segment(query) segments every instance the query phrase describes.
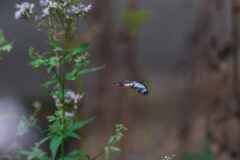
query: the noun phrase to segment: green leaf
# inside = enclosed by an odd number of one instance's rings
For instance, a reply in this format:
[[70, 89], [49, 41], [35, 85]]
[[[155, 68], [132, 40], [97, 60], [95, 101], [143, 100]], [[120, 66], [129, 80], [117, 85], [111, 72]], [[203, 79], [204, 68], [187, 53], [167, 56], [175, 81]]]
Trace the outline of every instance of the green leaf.
[[77, 160], [81, 159], [82, 160], [82, 158], [86, 158], [87, 160], [88, 155], [85, 151], [81, 150], [77, 150], [70, 152], [65, 158], [64, 156], [64, 160]]
[[56, 56], [51, 56], [53, 57], [49, 57], [47, 60], [47, 63], [48, 67], [52, 68], [60, 64], [60, 58]]
[[4, 43], [6, 44], [2, 44], [0, 47], [1, 52], [2, 51], [9, 52], [12, 50], [12, 45], [9, 43]]
[[63, 48], [61, 47], [61, 43], [57, 41], [53, 40], [52, 39], [49, 43], [50, 48], [56, 52], [63, 51]]
[[43, 144], [51, 138], [49, 136], [44, 138], [43, 139], [36, 143], [35, 142], [36, 147], [38, 147]]
[[35, 67], [35, 69], [46, 65], [47, 63], [48, 62], [44, 59], [39, 59], [41, 58], [35, 60], [31, 60], [33, 61], [29, 63], [31, 64], [34, 69]]
[[30, 48], [29, 51], [29, 56], [31, 60], [31, 61], [30, 63], [33, 68], [36, 69], [43, 66], [47, 66], [48, 62], [48, 60], [46, 58], [39, 54], [37, 50], [33, 48]]
[[48, 122], [52, 122], [56, 120], [56, 117], [52, 115], [47, 117], [48, 121]]
[[79, 121], [79, 122], [74, 123], [72, 127], [71, 126], [70, 130], [73, 131], [80, 129], [84, 127], [88, 124], [92, 122], [95, 118], [90, 118], [88, 119]]
[[108, 141], [108, 142], [109, 145], [113, 145], [119, 142], [117, 141], [116, 136], [116, 135], [113, 136], [111, 136]]
[[111, 136], [108, 140], [107, 144], [110, 146], [116, 145], [116, 144], [120, 142], [124, 135], [124, 133], [127, 129], [126, 128], [123, 124], [117, 124], [115, 127], [115, 134]]
[[17, 154], [20, 154], [26, 156], [30, 155], [31, 153], [31, 151], [21, 150], [17, 152], [19, 153]]
[[48, 81], [41, 85], [44, 86], [42, 87], [48, 88], [49, 86], [56, 85], [58, 82], [56, 78], [54, 78]]
[[109, 149], [112, 151], [116, 152], [120, 152], [122, 150], [119, 148], [114, 146], [110, 146]]
[[0, 53], [1, 51], [6, 52], [10, 52], [12, 48], [11, 42], [10, 44], [5, 38], [3, 32], [0, 31]]
[[0, 31], [0, 43], [4, 43], [6, 40], [2, 31]]
[[105, 68], [105, 65], [103, 66], [92, 68], [85, 69], [79, 72], [78, 75], [80, 76], [81, 75], [90, 73], [95, 72], [101, 70]]
[[25, 159], [32, 160], [48, 160], [48, 158], [45, 152], [44, 152], [40, 149], [38, 147], [34, 147], [30, 150], [32, 151], [28, 151], [22, 150], [24, 151], [19, 151], [18, 154], [28, 157]]
[[101, 67], [89, 68], [80, 70], [82, 69], [76, 69], [76, 68], [71, 71], [72, 72], [67, 73], [65, 78], [67, 79], [65, 80], [73, 81], [77, 80], [82, 75], [94, 72], [96, 72], [105, 68], [105, 66], [99, 66]]
[[105, 155], [105, 160], [109, 160], [110, 158], [110, 151], [109, 147], [105, 147], [104, 149]]
[[74, 70], [66, 74], [66, 80], [74, 81], [75, 80], [78, 78], [77, 74], [77, 72], [78, 74], [77, 69], [72, 69]]
[[63, 138], [60, 136], [53, 136], [51, 139], [50, 143], [50, 147], [52, 158], [52, 160], [55, 160], [57, 153], [58, 150], [60, 146], [63, 141]]
[[79, 55], [88, 51], [89, 47], [89, 44], [87, 43], [83, 43], [79, 46], [81, 47], [75, 48], [73, 48], [72, 51], [71, 51], [73, 55]]
[[83, 69], [81, 67], [81, 65], [77, 67], [72, 70], [71, 72], [67, 73], [65, 79], [66, 77], [66, 81], [67, 80], [73, 81], [78, 79], [82, 75], [94, 72], [101, 70], [105, 68], [105, 65], [98, 67]]
[[80, 139], [80, 137], [77, 133], [71, 132], [67, 132], [65, 136], [66, 136], [67, 139], [68, 137], [71, 138]]

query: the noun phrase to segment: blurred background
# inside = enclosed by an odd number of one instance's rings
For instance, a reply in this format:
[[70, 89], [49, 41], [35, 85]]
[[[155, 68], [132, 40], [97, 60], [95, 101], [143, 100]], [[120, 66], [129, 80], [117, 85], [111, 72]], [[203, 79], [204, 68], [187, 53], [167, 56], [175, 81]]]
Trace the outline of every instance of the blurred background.
[[[196, 159], [211, 159], [212, 155], [218, 160], [231, 160], [240, 158], [240, 130], [238, 74], [238, 22], [238, 14], [239, 8], [238, 0], [150, 0], [96, 0], [91, 14], [88, 18], [88, 24], [83, 24], [83, 33], [79, 38], [84, 41], [91, 41], [91, 60], [94, 66], [106, 64], [105, 69], [98, 72], [89, 74], [83, 77], [83, 81], [74, 85], [76, 89], [85, 90], [85, 96], [81, 106], [81, 112], [83, 116], [96, 116], [96, 122], [86, 129], [85, 138], [81, 144], [77, 144], [88, 148], [89, 152], [95, 154], [104, 144], [108, 137], [112, 133], [114, 124], [121, 122], [127, 126], [128, 132], [122, 144], [123, 152], [119, 158], [129, 160], [159, 160], [162, 155], [175, 155], [178, 160], [183, 153], [191, 154]], [[5, 57], [0, 63], [0, 154], [5, 154], [20, 145], [31, 145], [38, 137], [34, 130], [28, 138], [22, 139], [20, 144], [16, 144], [16, 127], [22, 114], [28, 114], [31, 110], [31, 104], [35, 101], [42, 101], [49, 105], [48, 91], [39, 86], [46, 76], [43, 72], [33, 71], [30, 65], [27, 52], [30, 46], [44, 51], [47, 46], [47, 35], [24, 21], [18, 21], [14, 19], [14, 7], [17, 0], [0, 0], [0, 27], [14, 46], [11, 54]], [[143, 96], [129, 90], [124, 90], [114, 87], [113, 83], [124, 80], [137, 80], [145, 83], [148, 87], [150, 92], [148, 96]], [[48, 113], [49, 107], [45, 107], [42, 116], [42, 120], [46, 117], [44, 113]]]

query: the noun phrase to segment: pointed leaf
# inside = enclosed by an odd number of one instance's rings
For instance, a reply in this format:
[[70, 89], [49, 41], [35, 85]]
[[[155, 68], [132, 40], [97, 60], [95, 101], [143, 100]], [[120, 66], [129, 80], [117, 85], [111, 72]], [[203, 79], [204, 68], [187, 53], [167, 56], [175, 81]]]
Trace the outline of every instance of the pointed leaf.
[[78, 75], [89, 74], [87, 73], [95, 72], [101, 70], [105, 68], [105, 66], [101, 66], [99, 67], [91, 68], [85, 69], [79, 72]]
[[1, 51], [10, 52], [12, 48], [12, 45], [10, 43], [7, 43], [3, 44], [0, 48]]
[[72, 132], [73, 131], [80, 129], [84, 127], [88, 124], [92, 122], [95, 118], [88, 118], [90, 119], [83, 120], [75, 123], [71, 128]]
[[57, 153], [58, 150], [60, 146], [63, 141], [63, 138], [59, 136], [56, 136], [52, 138], [50, 142], [50, 148], [52, 156], [52, 160], [55, 160]]
[[122, 150], [119, 148], [114, 146], [110, 146], [109, 149], [112, 151], [116, 152], [120, 152]]
[[70, 152], [65, 158], [64, 156], [64, 160], [79, 160], [77, 159], [85, 160], [82, 158], [86, 158], [87, 160], [88, 155], [85, 151], [81, 150], [77, 150]]
[[80, 137], [77, 133], [71, 132], [67, 132], [66, 137], [78, 139], [80, 139]]
[[7, 42], [7, 41], [4, 36], [3, 32], [0, 31], [0, 51], [6, 52], [10, 52], [12, 48], [12, 47], [11, 43]]
[[87, 52], [89, 48], [89, 44], [88, 43], [84, 43], [80, 45], [80, 47], [72, 49], [72, 53], [75, 55], [79, 55], [79, 54]]

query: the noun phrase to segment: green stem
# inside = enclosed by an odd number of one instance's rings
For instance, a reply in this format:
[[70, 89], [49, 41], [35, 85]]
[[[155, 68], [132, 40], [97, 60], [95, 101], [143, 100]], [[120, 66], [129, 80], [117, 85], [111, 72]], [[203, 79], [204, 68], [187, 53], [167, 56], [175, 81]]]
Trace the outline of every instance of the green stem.
[[[65, 129], [65, 76], [64, 67], [64, 63], [63, 61], [63, 65], [60, 71], [59, 79], [61, 94], [61, 101], [62, 105], [61, 109], [63, 113], [62, 117], [61, 118], [61, 122]], [[65, 149], [64, 140], [61, 145], [60, 152], [61, 160], [64, 160], [64, 147]], [[63, 59], [64, 61], [64, 56]]]
[[64, 150], [64, 142], [62, 142], [61, 146], [60, 150], [61, 148], [60, 152], [62, 153], [60, 154], [61, 158], [59, 159], [64, 160], [65, 151]]
[[[59, 80], [61, 92], [61, 102], [63, 106], [61, 108], [63, 112], [63, 115], [61, 121], [62, 119], [62, 123], [65, 129], [65, 73], [64, 69], [65, 59], [65, 55], [63, 51], [63, 58], [62, 67], [60, 67], [59, 78], [60, 76]], [[65, 142], [63, 141], [61, 145], [60, 152], [61, 160], [64, 160], [65, 150], [64, 152], [65, 148]], [[64, 40], [64, 50], [65, 48], [66, 40], [65, 42]]]
[[89, 159], [92, 160], [96, 160], [102, 156], [104, 155], [105, 151], [103, 149], [102, 151], [98, 153], [98, 154], [91, 158]]
[[[60, 75], [61, 79], [60, 77], [61, 81], [60, 83], [61, 87], [62, 101], [62, 106], [63, 104], [62, 108], [63, 114], [62, 120], [62, 123], [65, 129], [65, 74], [63, 69], [64, 69], [62, 66], [62, 75]], [[61, 159], [64, 160], [64, 140], [61, 145]], [[63, 63], [64, 65], [64, 62]]]
[[[61, 117], [61, 122], [64, 127], [64, 131], [66, 127], [65, 116], [65, 105], [66, 107], [65, 100], [65, 75], [66, 77], [65, 72], [65, 55], [66, 57], [64, 50], [62, 54], [63, 54], [62, 61], [60, 64], [60, 66], [57, 66], [56, 69], [57, 80], [60, 88], [59, 87], [61, 95], [60, 99], [62, 106], [60, 109], [61, 110], [63, 114]], [[65, 51], [68, 48], [69, 34], [71, 30], [70, 21], [66, 26], [63, 20], [61, 18], [61, 13], [57, 13], [56, 18], [60, 21], [58, 22], [62, 25], [62, 29], [66, 32], [63, 33], [65, 34], [64, 36], [63, 47]], [[60, 151], [59, 149], [60, 155], [60, 159], [63, 160], [64, 160], [65, 154], [65, 141], [63, 141], [60, 147]], [[57, 55], [55, 56], [59, 56], [60, 53], [56, 53]], [[55, 31], [57, 31], [56, 28]]]

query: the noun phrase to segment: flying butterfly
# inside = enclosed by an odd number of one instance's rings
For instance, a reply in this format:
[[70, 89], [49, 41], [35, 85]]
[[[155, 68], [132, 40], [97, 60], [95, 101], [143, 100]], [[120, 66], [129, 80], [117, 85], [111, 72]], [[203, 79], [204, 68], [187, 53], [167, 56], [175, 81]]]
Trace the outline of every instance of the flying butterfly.
[[125, 80], [117, 83], [116, 84], [116, 85], [122, 87], [131, 88], [135, 90], [139, 93], [146, 96], [146, 94], [147, 96], [149, 92], [146, 86], [146, 85], [143, 84], [143, 83], [136, 81]]

